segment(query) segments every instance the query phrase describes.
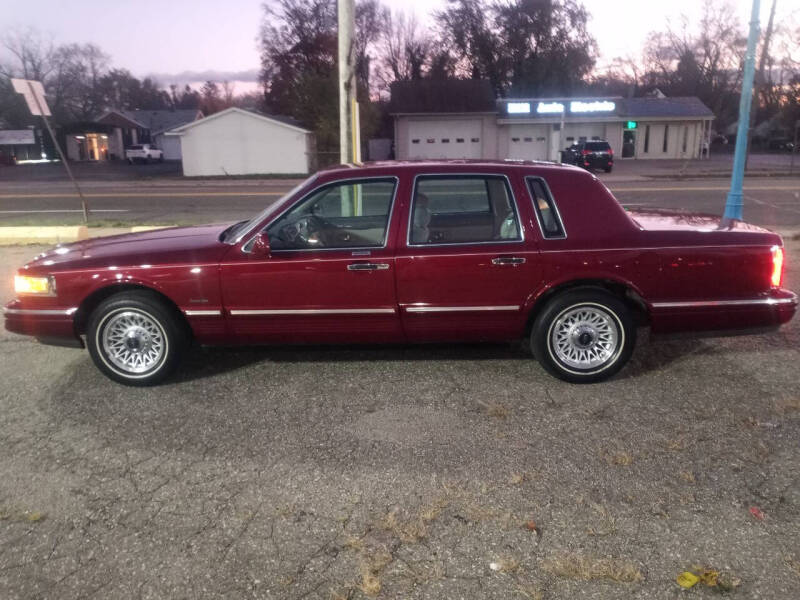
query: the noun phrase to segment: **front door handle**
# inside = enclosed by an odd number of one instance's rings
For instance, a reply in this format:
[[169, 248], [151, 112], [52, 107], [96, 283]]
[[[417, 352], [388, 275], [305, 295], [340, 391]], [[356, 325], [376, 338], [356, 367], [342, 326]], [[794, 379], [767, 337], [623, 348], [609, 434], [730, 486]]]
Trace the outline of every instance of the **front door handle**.
[[525, 263], [527, 259], [520, 257], [495, 257], [491, 262], [495, 265], [517, 265]]
[[367, 271], [384, 270], [389, 269], [389, 264], [385, 263], [352, 263], [347, 266], [348, 271]]

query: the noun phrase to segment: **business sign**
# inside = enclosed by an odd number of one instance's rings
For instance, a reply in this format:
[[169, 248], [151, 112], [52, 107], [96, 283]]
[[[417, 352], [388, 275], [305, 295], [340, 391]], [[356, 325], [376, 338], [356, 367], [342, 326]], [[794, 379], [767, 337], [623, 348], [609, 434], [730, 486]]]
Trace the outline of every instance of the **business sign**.
[[23, 145], [36, 144], [35, 140], [34, 131], [31, 129], [25, 129], [21, 130], [0, 130], [0, 145]]
[[51, 116], [51, 112], [45, 99], [45, 93], [42, 83], [38, 81], [11, 78], [11, 82], [15, 91], [22, 94], [32, 115], [35, 116]]
[[[611, 112], [616, 109], [616, 103], [608, 100], [574, 100], [570, 101], [540, 101], [535, 103], [535, 113], [539, 115], [555, 115], [578, 114], [605, 113]], [[532, 111], [531, 102], [523, 101], [507, 102], [507, 114], [530, 114]]]
[[616, 106], [614, 102], [608, 101], [576, 101], [570, 101], [570, 112], [573, 113], [609, 112], [615, 110]]
[[529, 114], [531, 111], [531, 106], [530, 102], [509, 102], [507, 105], [507, 112], [510, 114]]

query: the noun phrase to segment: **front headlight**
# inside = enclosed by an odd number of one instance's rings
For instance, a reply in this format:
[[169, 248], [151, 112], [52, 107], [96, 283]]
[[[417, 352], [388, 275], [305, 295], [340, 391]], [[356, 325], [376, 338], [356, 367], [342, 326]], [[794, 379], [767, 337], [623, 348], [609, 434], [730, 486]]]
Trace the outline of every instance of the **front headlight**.
[[23, 275], [15, 275], [14, 284], [15, 282], [15, 293], [24, 295], [56, 296], [56, 291], [55, 280], [53, 276], [43, 277], [34, 277]]

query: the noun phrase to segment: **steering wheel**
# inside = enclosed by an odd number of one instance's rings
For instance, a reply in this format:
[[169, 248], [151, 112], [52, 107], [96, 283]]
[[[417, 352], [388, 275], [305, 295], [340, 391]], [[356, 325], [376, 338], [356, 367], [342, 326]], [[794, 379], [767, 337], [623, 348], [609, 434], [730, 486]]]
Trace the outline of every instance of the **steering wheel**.
[[324, 229], [324, 223], [318, 216], [311, 214], [305, 214], [299, 216], [285, 224], [280, 230], [279, 237], [289, 245], [296, 247], [324, 247], [325, 245], [322, 233]]

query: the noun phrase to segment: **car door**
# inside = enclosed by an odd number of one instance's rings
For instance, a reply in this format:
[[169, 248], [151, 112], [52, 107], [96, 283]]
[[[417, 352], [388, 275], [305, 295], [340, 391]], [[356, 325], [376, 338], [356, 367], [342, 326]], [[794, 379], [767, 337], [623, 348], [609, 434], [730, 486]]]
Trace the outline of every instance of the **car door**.
[[237, 338], [244, 342], [278, 342], [333, 343], [399, 341], [402, 335], [396, 303], [392, 241], [396, 227], [392, 219], [399, 182], [395, 176], [342, 180], [323, 184], [312, 190], [263, 229], [270, 242], [270, 257], [256, 259], [251, 249], [252, 241], [244, 242], [239, 252], [221, 266], [221, 283], [229, 324]]
[[478, 340], [500, 340], [522, 336], [527, 319], [525, 303], [540, 283], [541, 275], [536, 244], [525, 232], [524, 224], [532, 219], [530, 202], [518, 202], [516, 198], [525, 198], [523, 188], [515, 195], [511, 180], [502, 173], [474, 174], [422, 174], [415, 177], [403, 243], [399, 243], [396, 257], [398, 301], [404, 330], [408, 338], [415, 341]]

